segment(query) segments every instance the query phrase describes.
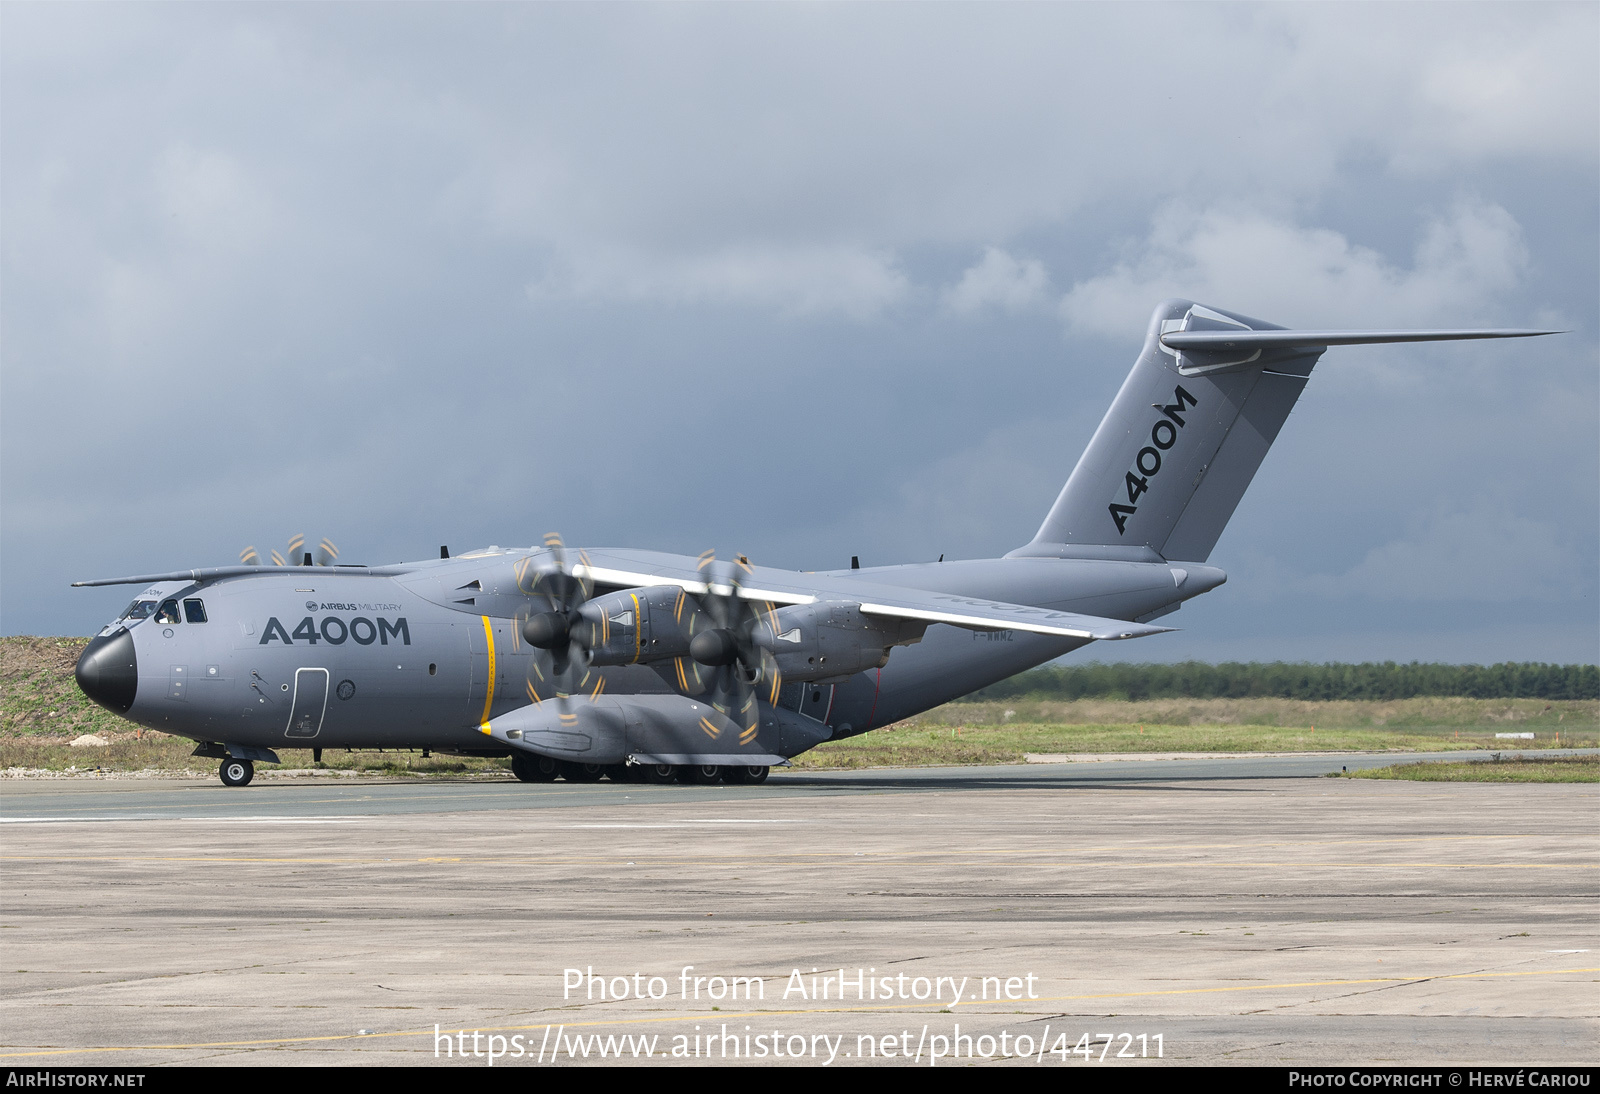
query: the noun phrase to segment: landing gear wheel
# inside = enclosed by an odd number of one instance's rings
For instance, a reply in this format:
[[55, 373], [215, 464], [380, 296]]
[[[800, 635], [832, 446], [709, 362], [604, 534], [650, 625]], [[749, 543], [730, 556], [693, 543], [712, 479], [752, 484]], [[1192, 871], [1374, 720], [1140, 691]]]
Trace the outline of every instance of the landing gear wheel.
[[767, 779], [770, 771], [769, 766], [757, 765], [738, 765], [727, 767], [724, 772], [724, 780], [731, 784], [740, 784], [751, 785], [764, 783]]
[[679, 766], [677, 773], [678, 780], [683, 783], [693, 785], [712, 785], [722, 781], [723, 769], [720, 765], [705, 764]]
[[554, 781], [559, 773], [556, 761], [548, 757], [519, 751], [512, 754], [512, 770], [516, 777], [522, 782], [545, 782]]
[[249, 784], [253, 777], [253, 763], [249, 760], [229, 758], [221, 762], [219, 773], [222, 783], [230, 787], [241, 787]]
[[557, 761], [560, 775], [568, 782], [581, 783], [592, 783], [600, 780], [605, 773], [605, 767], [597, 764], [585, 764], [568, 761]]
[[648, 764], [639, 766], [644, 782], [657, 785], [674, 783], [677, 779], [677, 770], [673, 764]]

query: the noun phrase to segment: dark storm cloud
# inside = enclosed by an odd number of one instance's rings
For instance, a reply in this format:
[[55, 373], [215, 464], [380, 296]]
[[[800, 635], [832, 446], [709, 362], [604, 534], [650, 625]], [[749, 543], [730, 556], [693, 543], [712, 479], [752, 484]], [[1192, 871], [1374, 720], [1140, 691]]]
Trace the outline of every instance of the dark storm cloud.
[[760, 562], [809, 567], [1002, 552], [1029, 538], [1124, 375], [1155, 299], [1176, 292], [1287, 324], [1549, 324], [1577, 332], [1532, 346], [1334, 351], [1326, 360], [1213, 557], [1235, 580], [1182, 614], [1186, 634], [1108, 649], [1121, 656], [1354, 656], [1364, 634], [1385, 657], [1593, 659], [1596, 651], [1596, 146], [1595, 9], [1578, 5], [1346, 6], [7, 6], [2, 10], [3, 626], [9, 632], [85, 632], [118, 604], [63, 586], [78, 577], [229, 561], [247, 541], [265, 549], [298, 530], [335, 537], [355, 562], [424, 557], [442, 543], [532, 542], [553, 527], [574, 541], [745, 550]]

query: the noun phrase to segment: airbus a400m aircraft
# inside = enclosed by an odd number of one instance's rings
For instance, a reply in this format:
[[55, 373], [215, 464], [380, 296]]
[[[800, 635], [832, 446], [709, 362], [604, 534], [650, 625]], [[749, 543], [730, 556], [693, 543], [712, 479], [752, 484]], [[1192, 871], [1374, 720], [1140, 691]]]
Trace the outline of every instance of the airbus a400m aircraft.
[[1530, 336], [1547, 331], [1292, 331], [1231, 312], [1173, 299], [1155, 309], [1140, 356], [1034, 539], [1001, 558], [817, 572], [790, 572], [752, 565], [746, 558], [687, 557], [629, 549], [569, 549], [553, 536], [538, 548], [500, 548], [388, 566], [246, 564], [76, 583], [145, 585], [128, 609], [85, 648], [76, 668], [78, 683], [92, 700], [144, 726], [197, 740], [196, 754], [219, 758], [223, 783], [244, 786], [257, 762], [279, 762], [278, 748], [410, 749], [509, 758], [522, 780], [626, 778], [761, 782], [775, 765], [824, 742], [891, 724], [1095, 641], [1124, 640], [1168, 630], [1152, 622], [1227, 579], [1207, 558], [1324, 351], [1334, 345]]

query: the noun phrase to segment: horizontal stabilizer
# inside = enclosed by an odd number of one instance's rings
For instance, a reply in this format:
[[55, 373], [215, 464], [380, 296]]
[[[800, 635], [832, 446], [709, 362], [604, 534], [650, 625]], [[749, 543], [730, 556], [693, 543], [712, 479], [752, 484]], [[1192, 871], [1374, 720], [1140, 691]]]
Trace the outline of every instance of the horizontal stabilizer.
[[1522, 329], [1486, 329], [1482, 330], [1347, 330], [1304, 331], [1300, 330], [1196, 331], [1175, 331], [1162, 334], [1160, 342], [1173, 349], [1217, 350], [1237, 348], [1280, 348], [1531, 337], [1562, 333], [1557, 331]]
[[1012, 554], [1036, 557], [1066, 557], [1072, 552], [1121, 558], [1110, 551], [1148, 550], [1160, 559], [1205, 562], [1325, 351], [1339, 346], [1529, 338], [1561, 332], [1523, 328], [1390, 330], [1287, 329], [1248, 316], [1174, 298], [1155, 307], [1140, 356], [1032, 542]]
[[1160, 347], [1175, 354], [1179, 373], [1186, 376], [1210, 375], [1254, 367], [1277, 368], [1288, 364], [1290, 373], [1303, 374], [1317, 355], [1334, 346], [1535, 337], [1560, 332], [1528, 329], [1434, 330], [1313, 330], [1251, 329], [1226, 323], [1208, 322], [1203, 329], [1195, 329], [1192, 314], [1187, 328], [1168, 324], [1159, 336]]

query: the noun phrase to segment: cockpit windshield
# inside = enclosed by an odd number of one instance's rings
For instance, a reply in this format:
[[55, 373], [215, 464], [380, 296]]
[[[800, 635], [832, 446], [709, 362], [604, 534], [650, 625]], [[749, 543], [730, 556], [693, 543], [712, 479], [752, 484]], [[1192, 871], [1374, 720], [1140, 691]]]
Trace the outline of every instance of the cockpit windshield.
[[128, 607], [120, 618], [127, 620], [141, 620], [147, 618], [155, 609], [158, 603], [154, 600], [135, 600]]

